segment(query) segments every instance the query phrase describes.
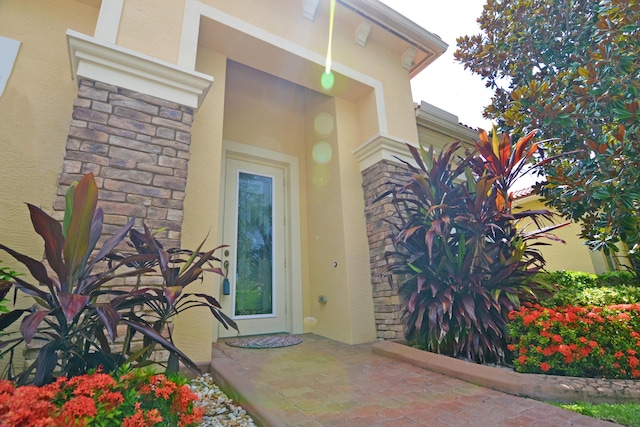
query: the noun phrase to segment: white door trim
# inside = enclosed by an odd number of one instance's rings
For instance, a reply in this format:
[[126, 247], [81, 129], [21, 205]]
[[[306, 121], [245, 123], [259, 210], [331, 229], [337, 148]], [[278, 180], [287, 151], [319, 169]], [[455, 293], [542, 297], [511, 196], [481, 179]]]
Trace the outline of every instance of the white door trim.
[[285, 175], [285, 214], [286, 218], [285, 239], [288, 244], [286, 251], [287, 267], [285, 272], [287, 292], [287, 319], [288, 331], [295, 334], [303, 334], [302, 285], [302, 271], [300, 209], [300, 189], [298, 157], [228, 140], [223, 140], [222, 155], [222, 168], [220, 176], [220, 212], [218, 226], [218, 239], [222, 239], [222, 233], [224, 216], [222, 211], [225, 187], [226, 167], [226, 159], [231, 158], [252, 161], [282, 168]]

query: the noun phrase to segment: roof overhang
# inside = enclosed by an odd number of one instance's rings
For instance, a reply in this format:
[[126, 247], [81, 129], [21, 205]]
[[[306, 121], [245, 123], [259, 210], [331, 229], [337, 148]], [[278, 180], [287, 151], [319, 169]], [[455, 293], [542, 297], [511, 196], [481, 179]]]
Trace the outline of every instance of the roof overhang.
[[458, 122], [458, 117], [444, 110], [422, 101], [418, 108], [416, 108], [416, 122], [418, 126], [430, 129], [442, 134], [469, 144], [478, 139], [478, 131], [463, 125]]
[[[338, 3], [358, 14], [401, 39], [416, 50], [412, 58], [407, 58], [411, 61], [408, 68], [410, 77], [412, 78], [434, 61], [446, 51], [448, 45], [436, 35], [428, 31], [395, 10], [377, 0], [337, 0]], [[406, 52], [410, 57], [412, 53], [409, 48]]]

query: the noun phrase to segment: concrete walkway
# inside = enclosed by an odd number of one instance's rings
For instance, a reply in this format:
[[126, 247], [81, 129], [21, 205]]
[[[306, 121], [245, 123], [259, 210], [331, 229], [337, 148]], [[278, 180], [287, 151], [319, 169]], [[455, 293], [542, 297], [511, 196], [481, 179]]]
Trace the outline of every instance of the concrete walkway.
[[233, 398], [247, 408], [261, 426], [297, 426], [401, 427], [408, 426], [549, 426], [614, 426], [615, 424], [597, 420], [533, 400], [509, 395], [426, 370], [372, 353], [372, 343], [352, 346], [310, 334], [304, 334], [302, 343], [291, 347], [272, 349], [245, 349], [228, 346], [223, 341], [213, 344], [212, 374], [218, 383]]

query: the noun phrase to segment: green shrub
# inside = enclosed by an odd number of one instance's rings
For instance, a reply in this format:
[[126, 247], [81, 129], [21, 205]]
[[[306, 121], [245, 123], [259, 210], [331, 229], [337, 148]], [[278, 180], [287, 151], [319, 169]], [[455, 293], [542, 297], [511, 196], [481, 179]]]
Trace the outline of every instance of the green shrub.
[[541, 273], [536, 276], [536, 280], [540, 280], [544, 283], [554, 286], [556, 290], [552, 297], [540, 302], [544, 307], [552, 307], [568, 305], [593, 306], [602, 306], [614, 304], [640, 303], [640, 287], [635, 285], [634, 276], [627, 272], [610, 272], [599, 275], [574, 271], [558, 271], [550, 273]]
[[599, 274], [596, 281], [599, 286], [607, 286], [614, 287], [622, 285], [638, 286], [638, 282], [632, 273], [627, 271], [612, 271]]
[[556, 285], [561, 289], [563, 288], [580, 289], [597, 286], [597, 275], [579, 271], [571, 271], [564, 270], [560, 271], [556, 271], [547, 273], [541, 273], [536, 276], [536, 278], [545, 282], [551, 285]]

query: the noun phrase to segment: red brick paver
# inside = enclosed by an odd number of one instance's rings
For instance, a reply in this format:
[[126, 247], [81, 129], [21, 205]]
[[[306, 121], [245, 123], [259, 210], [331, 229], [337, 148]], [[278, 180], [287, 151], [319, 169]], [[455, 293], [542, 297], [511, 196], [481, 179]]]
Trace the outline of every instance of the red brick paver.
[[236, 396], [264, 425], [305, 427], [310, 426], [386, 427], [423, 426], [536, 426], [613, 426], [614, 424], [597, 420], [538, 401], [512, 396], [373, 354], [370, 344], [352, 346], [314, 335], [302, 335], [304, 341], [297, 346], [274, 349], [245, 349], [227, 346], [223, 341], [214, 344], [212, 366], [215, 378], [225, 386], [234, 388]]

